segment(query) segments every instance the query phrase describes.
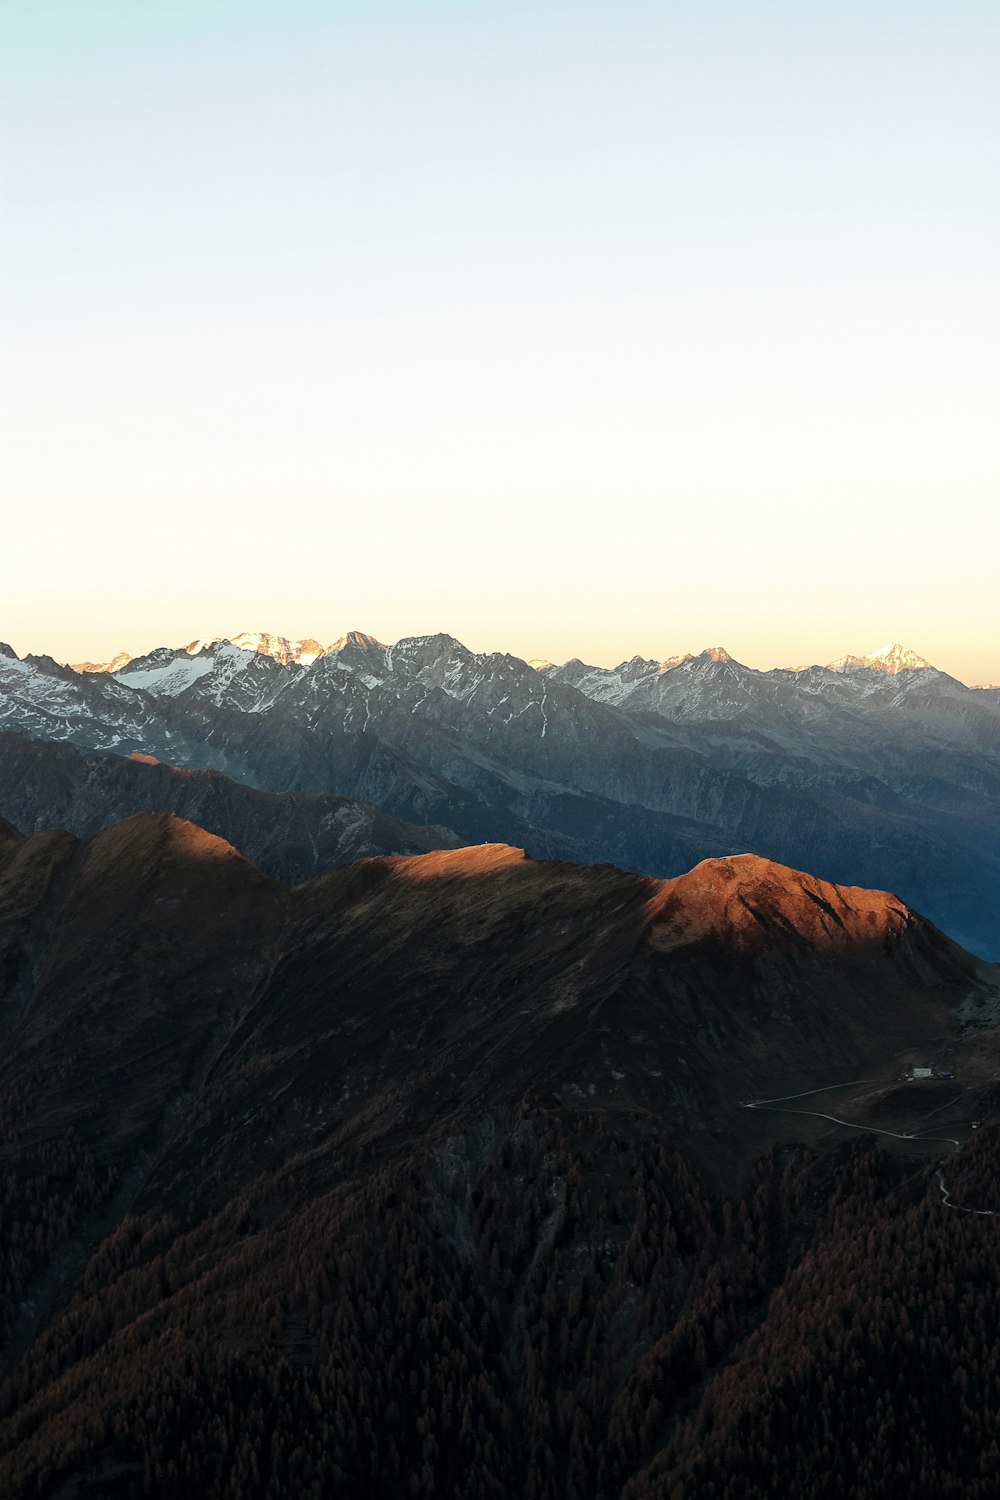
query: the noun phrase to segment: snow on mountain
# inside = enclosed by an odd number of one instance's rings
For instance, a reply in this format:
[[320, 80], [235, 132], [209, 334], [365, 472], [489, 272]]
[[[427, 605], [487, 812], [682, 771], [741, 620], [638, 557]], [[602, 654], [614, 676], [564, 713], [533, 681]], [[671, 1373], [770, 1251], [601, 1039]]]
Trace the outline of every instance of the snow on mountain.
[[310, 665], [325, 653], [323, 646], [312, 637], [292, 641], [285, 637], [264, 632], [244, 632], [230, 638], [232, 645], [268, 656], [283, 665], [296, 664], [304, 667]]
[[[689, 676], [675, 676], [679, 670], [686, 674], [701, 672], [705, 668], [724, 668], [730, 663], [737, 672], [747, 671], [723, 647], [709, 647], [698, 654], [686, 653], [659, 660], [636, 655], [610, 669], [587, 665], [574, 658], [558, 667], [548, 669], [547, 673], [553, 680], [569, 684], [596, 701], [619, 707], [628, 705], [658, 712], [663, 701], [689, 697], [692, 682], [697, 680]], [[702, 683], [698, 681], [696, 696], [702, 696]]]
[[946, 875], [936, 897], [959, 930], [978, 931], [978, 886], [993, 892], [1000, 791], [1000, 693], [971, 690], [932, 667], [892, 668], [915, 655], [892, 646], [845, 671], [823, 666], [757, 672], [718, 647], [666, 661], [635, 656], [610, 669], [580, 662], [534, 666], [507, 653], [475, 653], [449, 635], [409, 637], [389, 646], [353, 630], [307, 666], [255, 648], [273, 642], [257, 637], [157, 649], [114, 672], [80, 672], [0, 647], [0, 728], [93, 750], [148, 753], [170, 765], [209, 767], [262, 790], [349, 795], [413, 822], [456, 828], [468, 842], [507, 835], [570, 858], [611, 858], [644, 870], [659, 867], [697, 834], [698, 848], [763, 848], [798, 859], [808, 851], [872, 885], [917, 889], [935, 860]]
[[[331, 688], [344, 693], [344, 715], [363, 714], [362, 727], [375, 726], [383, 715], [401, 713], [418, 736], [423, 724], [433, 723], [464, 735], [466, 723], [475, 722], [488, 739], [508, 733], [544, 741], [553, 714], [563, 712], [563, 691], [521, 658], [505, 653], [475, 653], [448, 634], [404, 638], [387, 647], [357, 631], [335, 644], [307, 675], [313, 684], [311, 713], [316, 717], [327, 711], [320, 704]], [[575, 697], [578, 708], [586, 701]]]
[[591, 666], [574, 659], [544, 674], [552, 680], [574, 687], [595, 701], [613, 705], [623, 703], [628, 696], [631, 685], [644, 675], [656, 671], [656, 662], [634, 658], [630, 661], [612, 669]]
[[491, 658], [478, 656], [452, 637], [444, 634], [422, 637], [406, 637], [387, 647], [371, 636], [358, 631], [353, 631], [330, 646], [321, 663], [324, 672], [335, 671], [348, 672], [367, 687], [380, 687], [396, 694], [416, 685], [439, 688], [451, 697], [465, 698], [471, 690], [470, 668]]
[[213, 661], [208, 649], [203, 649], [196, 655], [189, 654], [188, 648], [158, 648], [144, 656], [132, 659], [125, 669], [115, 674], [115, 680], [129, 688], [138, 688], [158, 696], [176, 696], [190, 688], [197, 680], [212, 671]]
[[133, 659], [129, 652], [122, 651], [108, 661], [103, 663], [85, 662], [71, 664], [72, 670], [78, 673], [88, 672], [109, 674], [118, 672]]
[[385, 680], [387, 647], [381, 643], [373, 636], [357, 631], [351, 631], [328, 647], [323, 657], [326, 668], [332, 667], [355, 674], [369, 687], [379, 685]]
[[[228, 643], [248, 651], [267, 656], [282, 665], [294, 664], [304, 667], [310, 666], [326, 652], [320, 641], [311, 638], [295, 640], [265, 632], [243, 632], [231, 637], [200, 637], [177, 649], [190, 657], [196, 657], [213, 647]], [[72, 664], [72, 669], [79, 673], [89, 672], [115, 674], [136, 660], [146, 661], [147, 657], [135, 658], [123, 650], [107, 662], [82, 662]], [[146, 685], [153, 681], [147, 677]], [[156, 648], [162, 651], [170, 648]]]
[[687, 654], [658, 661], [637, 656], [612, 668], [597, 667], [573, 658], [559, 665], [540, 664], [538, 669], [551, 679], [571, 686], [596, 701], [616, 707], [655, 713], [674, 722], [744, 716], [752, 704], [781, 703], [783, 716], [794, 712], [794, 699], [809, 718], [816, 712], [807, 701], [822, 698], [842, 708], [870, 693], [894, 695], [933, 683], [962, 688], [916, 653], [895, 641], [866, 656], [847, 655], [826, 666], [814, 665], [758, 671], [739, 663], [722, 646], [708, 647], [696, 656]]
[[200, 637], [176, 649], [162, 647], [136, 659], [123, 653], [107, 664], [80, 663], [74, 670], [93, 682], [97, 675], [158, 698], [210, 703], [244, 712], [262, 713], [311, 673], [320, 673], [309, 689], [311, 723], [326, 692], [347, 692], [349, 675], [352, 712], [366, 725], [373, 709], [366, 695], [377, 690], [406, 705], [406, 712], [425, 712], [434, 692], [510, 722], [524, 714], [545, 733], [546, 694], [558, 685], [608, 708], [656, 716], [689, 740], [688, 726], [727, 721], [784, 731], [793, 724], [817, 726], [829, 714], [853, 713], [862, 698], [872, 697], [887, 708], [915, 692], [939, 696], [969, 691], [896, 641], [866, 656], [847, 655], [829, 664], [757, 671], [737, 661], [721, 645], [657, 660], [636, 655], [609, 669], [573, 658], [559, 665], [537, 657], [529, 663], [502, 653], [474, 653], [449, 634], [404, 638], [389, 646], [356, 629], [326, 647], [314, 638], [293, 639], [265, 632], [244, 632], [230, 639]]
[[312, 638], [294, 640], [266, 632], [242, 632], [230, 637], [202, 637], [196, 639], [183, 648], [191, 656], [197, 655], [211, 647], [226, 643], [259, 654], [268, 656], [282, 665], [296, 664], [302, 666], [309, 666], [325, 653], [320, 642]]
[[[180, 648], [161, 647], [141, 657], [121, 656], [98, 667], [85, 663], [72, 670], [93, 684], [99, 678], [162, 700], [183, 698], [186, 704], [208, 703], [245, 713], [263, 714], [284, 696], [290, 709], [299, 696], [293, 683], [309, 681], [307, 722], [315, 723], [330, 690], [343, 699], [344, 713], [367, 725], [376, 707], [368, 695], [376, 691], [405, 706], [405, 713], [444, 713], [436, 693], [506, 724], [522, 719], [544, 736], [552, 706], [546, 696], [558, 687], [573, 689], [595, 703], [632, 714], [653, 715], [675, 730], [675, 743], [688, 743], [691, 726], [729, 722], [745, 725], [748, 732], [786, 735], [807, 725], [811, 735], [832, 715], [854, 714], [863, 699], [877, 700], [887, 710], [915, 693], [936, 698], [970, 692], [896, 641], [867, 656], [845, 656], [828, 665], [758, 671], [738, 662], [720, 645], [659, 660], [636, 655], [610, 669], [572, 659], [559, 665], [537, 658], [530, 663], [503, 653], [475, 653], [448, 634], [404, 638], [389, 647], [356, 629], [325, 648], [315, 639], [294, 640], [265, 632], [244, 632], [231, 640], [201, 637]], [[32, 696], [48, 702], [56, 691], [50, 673]]]
[[873, 670], [896, 676], [902, 671], [916, 669], [935, 670], [929, 662], [910, 649], [897, 642], [892, 642], [865, 656], [846, 655], [828, 664], [830, 670], [846, 673], [859, 670]]
[[224, 640], [202, 645], [197, 654], [191, 654], [188, 648], [159, 648], [144, 657], [133, 659], [124, 671], [117, 674], [115, 680], [129, 688], [141, 690], [158, 698], [184, 698], [186, 702], [205, 701], [244, 712], [260, 713], [269, 709], [302, 669], [293, 661], [283, 664], [268, 653]]
[[[72, 665], [75, 672], [115, 675], [125, 684], [172, 692], [183, 691], [187, 683], [198, 680], [177, 670], [154, 679], [149, 665], [155, 657], [158, 671], [165, 667], [164, 652], [196, 658], [211, 649], [227, 644], [271, 659], [279, 665], [309, 668], [326, 656], [342, 668], [379, 683], [402, 666], [412, 675], [407, 664], [428, 647], [436, 660], [443, 645], [450, 658], [475, 657], [449, 635], [405, 638], [389, 648], [364, 632], [352, 631], [326, 648], [315, 638], [296, 639], [261, 631], [228, 636], [199, 637], [173, 652], [165, 647], [138, 659], [123, 651], [107, 662], [83, 662]], [[525, 663], [538, 673], [574, 687], [596, 701], [622, 706], [642, 683], [649, 694], [652, 680], [697, 660], [700, 666], [733, 664], [739, 671], [750, 672], [719, 645], [695, 654], [686, 653], [657, 660], [636, 655], [612, 668], [594, 666], [574, 657], [560, 664], [537, 657]], [[754, 675], [773, 680], [796, 680], [803, 689], [815, 692], [822, 679], [818, 674], [856, 675], [878, 673], [878, 681], [910, 671], [937, 672], [927, 660], [897, 641], [865, 655], [846, 654], [823, 667], [813, 664], [774, 669]], [[502, 657], [502, 652], [476, 656], [477, 661]], [[133, 674], [141, 672], [143, 680], [132, 683]], [[976, 684], [991, 691], [995, 684]]]
[[27, 656], [21, 660], [9, 646], [0, 646], [0, 728], [19, 730], [35, 737], [83, 743], [96, 750], [132, 748], [140, 733], [145, 711], [128, 689], [119, 685], [113, 674], [80, 675], [68, 666], [60, 666], [49, 656]]
[[748, 683], [757, 673], [737, 662], [723, 647], [710, 647], [697, 654], [671, 658], [656, 665], [654, 670], [630, 675], [627, 667], [615, 669], [620, 689], [613, 697], [606, 691], [604, 701], [661, 715], [672, 720], [728, 718], [745, 710], [749, 694]]

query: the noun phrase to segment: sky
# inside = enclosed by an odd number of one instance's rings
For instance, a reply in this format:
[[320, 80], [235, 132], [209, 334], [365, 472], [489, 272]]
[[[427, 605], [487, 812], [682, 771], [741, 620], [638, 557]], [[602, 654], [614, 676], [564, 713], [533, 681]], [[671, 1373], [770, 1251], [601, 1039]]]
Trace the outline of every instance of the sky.
[[1000, 149], [1000, 10], [993, 1], [792, 3], [517, 1], [114, 0], [0, 4], [0, 640], [71, 661], [257, 628], [329, 642], [354, 627], [387, 639], [445, 629], [473, 648], [607, 663], [720, 645], [755, 667], [822, 661], [898, 639], [964, 680], [1000, 682]]

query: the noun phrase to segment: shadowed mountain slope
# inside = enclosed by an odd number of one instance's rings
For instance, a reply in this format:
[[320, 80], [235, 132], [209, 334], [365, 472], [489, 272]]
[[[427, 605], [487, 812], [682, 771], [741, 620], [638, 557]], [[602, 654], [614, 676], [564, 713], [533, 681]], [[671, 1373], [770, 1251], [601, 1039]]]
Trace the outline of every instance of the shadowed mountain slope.
[[[270, 881], [228, 843], [175, 816], [138, 816], [80, 842], [65, 833], [36, 833], [11, 846], [0, 868], [0, 906], [10, 990], [1, 1014], [16, 1057], [58, 1072], [68, 1109], [67, 1076], [77, 1075], [86, 1094], [107, 1050], [121, 1071], [135, 1048], [151, 1059], [150, 1029], [163, 1024], [163, 1045], [175, 1050], [189, 1033], [196, 1049], [224, 1030], [226, 1041], [212, 1053], [212, 1078], [237, 1077], [248, 1055], [295, 1078], [296, 1109], [304, 1108], [302, 1056], [318, 1059], [306, 1070], [327, 1110], [324, 1129], [356, 1113], [359, 1096], [377, 1104], [381, 1078], [398, 1094], [404, 1075], [426, 1100], [420, 1130], [518, 1096], [525, 1088], [565, 1086], [581, 1098], [650, 1108], [686, 1129], [725, 1109], [728, 1087], [764, 1087], [777, 1056], [804, 1079], [892, 1052], [902, 1033], [926, 1047], [948, 1030], [948, 1014], [991, 974], [889, 894], [833, 886], [753, 856], [705, 861], [686, 875], [663, 883], [612, 869], [540, 862], [502, 844], [363, 861], [291, 890]], [[177, 1097], [178, 1077], [149, 1075], [139, 1091], [149, 1110]], [[64, 1030], [73, 1043], [53, 1047], [53, 1035]]]
[[711, 1392], [711, 1374], [754, 1328], [767, 1338], [770, 1295], [810, 1249], [829, 1244], [835, 1196], [861, 1204], [872, 1182], [904, 1204], [939, 1200], [929, 1166], [789, 1146], [768, 1153], [765, 1117], [739, 1110], [740, 1098], [848, 1080], [910, 1047], [930, 1051], [951, 1034], [959, 1007], [994, 1008], [998, 977], [887, 893], [836, 887], [753, 856], [711, 860], [666, 883], [602, 867], [544, 863], [501, 845], [361, 861], [291, 890], [267, 878], [229, 844], [180, 818], [137, 816], [82, 841], [62, 831], [9, 839], [0, 854], [0, 1148], [5, 1171], [0, 1272], [7, 1381], [0, 1393], [0, 1485], [8, 1496], [252, 1495], [279, 1494], [615, 1496], [692, 1462], [676, 1422]]
[[331, 867], [368, 854], [417, 851], [494, 838], [529, 844], [535, 856], [589, 862], [615, 851], [646, 867], [688, 865], [707, 850], [725, 852], [729, 841], [695, 820], [562, 790], [532, 802], [530, 817], [491, 803], [409, 763], [366, 736], [358, 744], [364, 786], [374, 797], [409, 808], [414, 816], [439, 816], [447, 822], [422, 827], [350, 797], [301, 792], [266, 792], [210, 769], [163, 763], [140, 751], [124, 757], [108, 751], [88, 754], [71, 745], [0, 732], [0, 806], [16, 825], [26, 829], [62, 826], [85, 837], [114, 821], [141, 812], [171, 812], [194, 820], [242, 848], [270, 875], [289, 882], [301, 882]]
[[347, 797], [262, 792], [210, 770], [189, 770], [142, 755], [84, 754], [68, 744], [28, 740], [25, 736], [0, 733], [0, 803], [14, 824], [25, 830], [63, 827], [86, 837], [115, 821], [140, 813], [170, 813], [189, 819], [237, 845], [271, 877], [292, 882], [302, 881], [324, 870], [370, 854], [417, 852], [459, 844], [460, 839], [447, 828], [420, 828]]

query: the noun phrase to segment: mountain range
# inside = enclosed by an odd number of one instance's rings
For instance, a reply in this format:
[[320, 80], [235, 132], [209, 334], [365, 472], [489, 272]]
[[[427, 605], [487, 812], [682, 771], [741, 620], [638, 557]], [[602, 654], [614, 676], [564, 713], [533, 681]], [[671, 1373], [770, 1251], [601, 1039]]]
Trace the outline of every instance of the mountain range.
[[[242, 632], [230, 637], [199, 637], [181, 648], [187, 655], [195, 655], [212, 646], [229, 644], [267, 656], [284, 665], [311, 665], [321, 656], [338, 652], [348, 642], [349, 636], [341, 637], [327, 648], [313, 638], [294, 640], [267, 632]], [[865, 656], [847, 655], [827, 664], [830, 671], [850, 671], [859, 668], [870, 668], [894, 675], [911, 668], [930, 669], [931, 664], [915, 652], [895, 641]], [[585, 666], [577, 657], [562, 665], [567, 668], [580, 667], [595, 677], [634, 676], [663, 672], [695, 658], [692, 652], [662, 660], [634, 657], [612, 669]], [[104, 663], [82, 662], [73, 664], [73, 671], [117, 673], [136, 658], [126, 651], [121, 651]], [[546, 659], [533, 658], [528, 663], [539, 671], [555, 670], [556, 664]], [[721, 660], [728, 659], [729, 654], [722, 647], [708, 648], [710, 654]], [[797, 672], [807, 669], [799, 667], [790, 670]]]
[[[301, 880], [347, 857], [385, 850], [392, 836], [368, 843], [305, 838], [309, 809], [291, 800], [266, 802], [241, 793], [350, 800], [356, 829], [368, 828], [373, 809], [447, 846], [482, 840], [515, 843], [542, 857], [603, 861], [662, 877], [677, 874], [701, 858], [751, 851], [838, 882], [893, 889], [969, 948], [986, 956], [1000, 951], [1000, 691], [966, 686], [897, 644], [866, 657], [847, 656], [827, 666], [753, 671], [718, 648], [662, 662], [637, 657], [611, 670], [576, 662], [533, 665], [507, 654], [475, 654], [448, 635], [408, 638], [389, 646], [354, 631], [329, 647], [260, 633], [169, 648], [86, 671], [0, 648], [0, 730], [19, 738], [0, 759], [0, 812], [28, 829], [60, 822], [83, 833], [139, 808], [203, 815], [179, 773], [196, 770], [220, 773], [203, 818], [215, 833], [244, 843], [269, 871]], [[148, 756], [168, 769], [143, 777], [104, 767], [106, 757]], [[398, 852], [419, 848], [424, 835], [400, 830]]]
[[[1000, 971], [973, 958], [889, 892], [837, 886], [752, 855], [709, 859], [670, 881], [533, 858], [504, 844], [359, 861], [295, 888], [272, 882], [232, 846], [184, 819], [147, 813], [85, 838], [0, 825], [0, 1374], [0, 1491], [10, 1499], [363, 1494], [377, 1499], [523, 1495], [536, 1500], [927, 1494], [986, 1496], [996, 1476], [987, 1435], [1000, 1415], [993, 1368], [1000, 1302], [995, 1237]], [[912, 1085], [901, 1074], [932, 1059], [946, 1077]], [[807, 1090], [828, 1091], [816, 1106], [779, 1102]], [[743, 1107], [779, 1095], [777, 1113]], [[888, 1151], [860, 1133], [877, 1122]]]

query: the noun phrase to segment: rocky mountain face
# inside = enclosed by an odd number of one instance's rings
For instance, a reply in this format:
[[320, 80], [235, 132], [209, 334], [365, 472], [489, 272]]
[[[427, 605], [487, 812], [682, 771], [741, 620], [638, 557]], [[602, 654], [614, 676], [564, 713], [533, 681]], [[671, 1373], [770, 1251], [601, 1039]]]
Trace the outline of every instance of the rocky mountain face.
[[108, 753], [84, 753], [65, 743], [38, 741], [17, 734], [0, 733], [0, 802], [16, 826], [26, 832], [57, 826], [85, 836], [97, 832], [108, 824], [109, 810], [123, 818], [139, 812], [171, 813], [196, 822], [207, 831], [237, 844], [267, 875], [293, 883], [364, 856], [385, 853], [418, 853], [457, 845], [457, 835], [441, 827], [419, 828], [349, 798], [266, 792], [247, 787], [214, 771], [170, 766], [138, 753], [126, 758]]
[[849, 655], [828, 664], [760, 671], [742, 665], [720, 646], [660, 661], [634, 657], [614, 668], [593, 667], [574, 659], [557, 667], [547, 663], [540, 668], [550, 679], [569, 682], [598, 701], [662, 713], [673, 721], [742, 718], [748, 710], [768, 707], [793, 723], [806, 723], [829, 711], [857, 709], [872, 697], [876, 711], [906, 700], [914, 691], [962, 694], [972, 690], [941, 672], [910, 650], [895, 642], [868, 656]]
[[[604, 861], [660, 875], [675, 874], [701, 857], [749, 850], [844, 881], [894, 889], [977, 952], [1000, 953], [1000, 703], [994, 690], [968, 688], [899, 647], [821, 667], [753, 672], [719, 648], [663, 662], [634, 658], [611, 671], [574, 662], [537, 669], [513, 656], [473, 653], [447, 635], [406, 639], [390, 647], [354, 631], [307, 665], [282, 638], [255, 636], [252, 647], [223, 642], [159, 649], [111, 673], [77, 673], [46, 658], [0, 655], [0, 727], [84, 750], [147, 754], [174, 766], [213, 769], [255, 790], [353, 798], [412, 825], [446, 828], [459, 843], [491, 838], [522, 843], [536, 854]], [[27, 824], [51, 820], [40, 802]], [[131, 808], [111, 803], [107, 819]]]
[[[988, 1049], [1000, 978], [888, 893], [838, 887], [754, 856], [711, 859], [671, 881], [536, 860], [500, 844], [360, 862], [294, 889], [270, 881], [229, 844], [174, 816], [138, 816], [82, 841], [65, 832], [0, 833], [0, 1144], [5, 1170], [0, 1241], [0, 1488], [5, 1496], [298, 1495], [523, 1495], [552, 1500], [718, 1493], [742, 1474], [747, 1500], [771, 1493], [768, 1463], [802, 1475], [801, 1494], [848, 1445], [861, 1404], [811, 1406], [813, 1384], [865, 1392], [905, 1277], [912, 1317], [889, 1386], [914, 1436], [885, 1459], [897, 1485], [945, 1474], [961, 1450], [961, 1369], [972, 1369], [958, 1308], [969, 1284], [983, 1300], [983, 1337], [990, 1337], [999, 1263], [991, 1224], [948, 1209], [937, 1182], [941, 1144], [899, 1141], [900, 1157], [882, 1155], [844, 1131], [747, 1111], [741, 1102], [898, 1071], [901, 1056], [939, 1053], [970, 1006], [981, 1013], [978, 1050]], [[959, 1203], [983, 1191], [996, 1150], [989, 1127], [946, 1163]], [[934, 1292], [939, 1266], [951, 1266], [958, 1339]], [[913, 1279], [932, 1296], [926, 1342]], [[993, 1420], [996, 1388], [984, 1380], [979, 1407]], [[924, 1375], [933, 1336], [940, 1340], [933, 1384]], [[989, 1115], [981, 1090], [966, 1088], [972, 1110]]]
[[[230, 1041], [205, 1053], [218, 1080], [266, 1042], [283, 1074], [313, 1060], [294, 1090], [294, 1114], [306, 1109], [305, 1089], [330, 1100], [332, 1130], [350, 1057], [350, 1115], [401, 1086], [401, 1069], [422, 1092], [423, 1128], [442, 1129], [529, 1087], [566, 1087], [574, 1097], [657, 1110], [679, 1130], [730, 1121], [730, 1090], [765, 1090], [777, 1071], [804, 1085], [910, 1045], [931, 1049], [948, 1030], [950, 1013], [975, 994], [995, 998], [999, 971], [972, 958], [890, 893], [836, 886], [752, 855], [710, 859], [664, 882], [613, 869], [533, 860], [522, 849], [494, 844], [364, 860], [294, 888], [269, 880], [233, 846], [174, 815], [138, 815], [82, 840], [62, 831], [20, 836], [8, 827], [1, 868], [6, 1055], [32, 1056], [71, 1095], [65, 1059], [47, 1050], [56, 1034], [86, 1039], [72, 1069], [85, 1091], [104, 1044], [116, 1038], [115, 1069], [127, 1061], [132, 1032], [145, 1048], [151, 1025], [214, 1037], [224, 1017]], [[163, 1107], [175, 1091], [164, 1079], [159, 1088]]]
[[848, 655], [829, 663], [830, 670], [845, 672], [876, 670], [897, 677], [901, 672], [915, 670], [933, 670], [931, 663], [900, 643], [895, 641], [866, 656]]
[[116, 672], [125, 667], [133, 658], [128, 652], [122, 651], [106, 662], [95, 662], [89, 661], [73, 664], [73, 671], [80, 673], [94, 672], [101, 673], [107, 673]]
[[[284, 665], [294, 664], [307, 666], [324, 654], [326, 648], [311, 637], [293, 641], [286, 637], [265, 632], [242, 632], [230, 638], [216, 636], [197, 638], [182, 648], [185, 653], [194, 656], [211, 647], [223, 644], [231, 644], [239, 648], [265, 655]], [[79, 672], [118, 673], [135, 659], [127, 651], [122, 651], [103, 663], [85, 662], [73, 664], [73, 670]]]

